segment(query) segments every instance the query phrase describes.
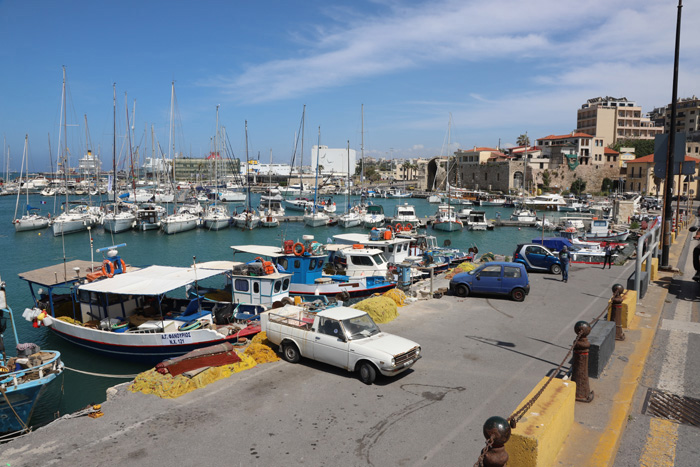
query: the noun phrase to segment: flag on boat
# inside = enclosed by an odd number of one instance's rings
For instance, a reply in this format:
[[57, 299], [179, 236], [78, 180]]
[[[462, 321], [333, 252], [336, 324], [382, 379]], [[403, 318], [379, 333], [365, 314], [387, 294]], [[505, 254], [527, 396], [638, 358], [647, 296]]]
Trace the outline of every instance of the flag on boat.
[[108, 179], [108, 183], [107, 192], [112, 191], [112, 175], [109, 175]]
[[44, 205], [48, 203], [47, 202], [42, 200], [41, 202], [40, 200], [40, 204]]

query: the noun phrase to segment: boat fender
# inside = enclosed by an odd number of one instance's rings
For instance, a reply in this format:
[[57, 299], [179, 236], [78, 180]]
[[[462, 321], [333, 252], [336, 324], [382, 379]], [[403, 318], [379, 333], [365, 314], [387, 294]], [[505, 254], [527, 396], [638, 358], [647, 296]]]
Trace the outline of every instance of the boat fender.
[[298, 242], [293, 245], [293, 249], [295, 256], [301, 256], [303, 255], [305, 251], [305, 247], [304, 246], [301, 242]]

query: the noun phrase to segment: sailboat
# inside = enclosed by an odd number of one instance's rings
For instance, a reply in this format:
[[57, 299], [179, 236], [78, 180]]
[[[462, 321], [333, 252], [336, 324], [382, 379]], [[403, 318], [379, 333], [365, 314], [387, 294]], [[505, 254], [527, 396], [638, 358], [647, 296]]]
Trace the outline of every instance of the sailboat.
[[68, 194], [68, 160], [66, 110], [66, 74], [65, 67], [63, 67], [62, 106], [62, 115], [63, 139], [64, 137], [62, 164], [66, 200], [64, 204], [64, 212], [55, 218], [52, 223], [53, 236], [58, 236], [86, 230], [95, 225], [101, 220], [94, 210], [86, 203], [80, 202], [74, 207], [69, 209]]
[[251, 208], [250, 189], [250, 182], [248, 170], [249, 166], [248, 139], [247, 119], [245, 125], [246, 151], [246, 171], [245, 175], [246, 179], [247, 201], [248, 199], [247, 208], [241, 213], [233, 218], [236, 227], [246, 230], [251, 230], [259, 226], [260, 222], [260, 216]]
[[344, 228], [352, 228], [361, 225], [362, 221], [362, 217], [355, 207], [350, 208], [348, 198], [350, 183], [350, 164], [349, 141], [347, 142], [348, 166], [345, 191], [345, 204], [346, 212], [339, 217], [338, 221], [340, 226]]
[[[131, 203], [123, 203], [116, 195], [116, 190], [113, 190], [114, 197], [111, 209], [103, 218], [103, 227], [105, 231], [116, 233], [124, 232], [132, 229], [136, 224], [136, 214], [137, 208], [135, 204]], [[116, 89], [114, 85], [114, 130], [113, 153], [113, 173], [116, 181]], [[129, 131], [128, 116], [128, 107], [127, 110], [127, 132]], [[133, 162], [132, 164], [132, 181], [133, 179]], [[132, 147], [130, 141], [128, 146]]]
[[451, 199], [450, 192], [449, 173], [450, 175], [450, 157], [449, 153], [450, 149], [451, 115], [448, 125], [447, 150], [447, 158], [446, 181], [448, 190], [447, 195], [448, 205], [439, 205], [435, 220], [433, 223], [433, 228], [437, 230], [450, 231], [462, 230], [463, 226], [462, 222], [456, 213], [453, 206], [449, 204]]
[[[261, 220], [262, 227], [270, 228], [279, 227], [279, 220], [273, 214], [272, 204], [274, 196], [272, 188], [272, 171], [269, 171], [270, 180], [269, 183], [269, 188], [267, 200], [268, 205]], [[272, 150], [270, 150], [270, 165], [272, 165]], [[280, 209], [281, 207], [279, 200], [276, 200], [277, 205]]]
[[206, 212], [203, 217], [204, 227], [210, 230], [221, 230], [230, 226], [232, 219], [228, 210], [224, 205], [219, 204], [218, 199], [218, 172], [219, 150], [218, 144], [219, 124], [219, 107], [217, 104], [216, 111], [216, 122], [214, 166], [214, 177], [216, 190], [215, 193], [214, 203], [208, 207]]
[[312, 227], [326, 226], [331, 218], [324, 212], [317, 209], [318, 183], [318, 177], [320, 162], [320, 144], [321, 140], [320, 125], [319, 130], [317, 150], [316, 169], [314, 196], [312, 210], [307, 210], [303, 217], [305, 225]]
[[[196, 208], [189, 206], [183, 206], [177, 209], [177, 197], [174, 197], [175, 206], [173, 214], [166, 217], [161, 220], [161, 228], [165, 234], [174, 234], [195, 229], [199, 220], [199, 216], [192, 211]], [[169, 153], [172, 146], [174, 156], [174, 121], [173, 117], [174, 113], [174, 105], [175, 99], [174, 82], [171, 83], [171, 100], [170, 133], [171, 141], [169, 145]]]
[[22, 162], [20, 174], [20, 186], [18, 186], [17, 194], [17, 198], [13, 222], [16, 232], [35, 230], [46, 228], [49, 224], [49, 218], [41, 215], [37, 213], [38, 209], [29, 205], [29, 196], [28, 179], [24, 182], [27, 200], [26, 209], [26, 213], [21, 218], [17, 218], [17, 212], [19, 204], [19, 200], [21, 193], [21, 182], [25, 161], [27, 161], [27, 173], [29, 168], [28, 159], [28, 135], [25, 135], [25, 142]]

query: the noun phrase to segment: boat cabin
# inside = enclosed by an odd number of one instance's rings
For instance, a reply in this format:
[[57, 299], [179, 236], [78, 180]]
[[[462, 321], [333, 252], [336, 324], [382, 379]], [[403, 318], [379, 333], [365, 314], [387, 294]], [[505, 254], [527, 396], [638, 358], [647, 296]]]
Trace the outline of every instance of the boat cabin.
[[376, 239], [372, 239], [371, 235], [356, 233], [350, 233], [348, 234], [341, 234], [333, 236], [336, 242], [346, 245], [351, 245], [360, 244], [369, 248], [378, 249], [382, 252], [384, 257], [389, 263], [398, 264], [404, 261], [409, 255], [409, 247], [411, 240], [407, 238], [402, 238], [394, 237], [384, 240]]

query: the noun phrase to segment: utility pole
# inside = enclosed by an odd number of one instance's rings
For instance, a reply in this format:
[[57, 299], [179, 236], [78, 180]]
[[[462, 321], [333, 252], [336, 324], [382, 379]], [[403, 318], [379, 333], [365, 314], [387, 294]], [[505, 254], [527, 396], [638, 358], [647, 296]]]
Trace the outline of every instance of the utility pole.
[[666, 173], [664, 203], [663, 220], [663, 241], [660, 267], [666, 269], [670, 268], [669, 261], [669, 257], [671, 241], [672, 219], [673, 215], [672, 202], [673, 191], [672, 187], [673, 183], [673, 162], [675, 150], [676, 119], [677, 99], [679, 58], [682, 0], [678, 0], [675, 48], [671, 112], [671, 118], [668, 150], [666, 164]]

